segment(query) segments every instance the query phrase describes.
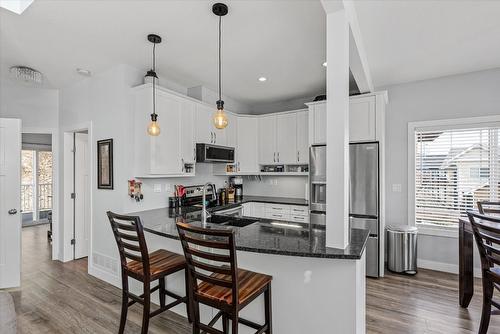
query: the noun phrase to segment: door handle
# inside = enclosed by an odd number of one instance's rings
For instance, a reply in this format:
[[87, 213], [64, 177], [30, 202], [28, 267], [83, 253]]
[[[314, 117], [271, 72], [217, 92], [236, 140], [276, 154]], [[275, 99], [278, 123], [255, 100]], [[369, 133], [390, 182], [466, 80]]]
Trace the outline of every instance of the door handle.
[[211, 132], [211, 143], [213, 143], [213, 132]]
[[17, 214], [17, 209], [11, 209], [9, 210], [8, 211], [9, 216], [10, 215], [14, 215]]
[[276, 162], [276, 152], [274, 152], [273, 155], [273, 161]]
[[214, 142], [215, 144], [217, 139], [216, 138], [216, 133], [214, 133], [214, 138], [215, 138]]
[[278, 151], [277, 153], [277, 160], [279, 163], [280, 160], [280, 156], [279, 158], [280, 153]]
[[297, 162], [300, 162], [300, 151], [297, 151]]

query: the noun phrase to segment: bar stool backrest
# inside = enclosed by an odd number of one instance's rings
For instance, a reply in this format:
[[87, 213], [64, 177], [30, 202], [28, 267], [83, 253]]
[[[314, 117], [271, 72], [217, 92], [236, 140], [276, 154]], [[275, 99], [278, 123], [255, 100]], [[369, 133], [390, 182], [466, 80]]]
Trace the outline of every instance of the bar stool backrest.
[[[491, 270], [491, 268], [500, 266], [500, 217], [490, 216], [469, 211], [468, 214], [472, 227], [474, 235], [481, 259], [481, 264], [483, 273]], [[498, 281], [500, 281], [499, 277]]]
[[134, 260], [142, 263], [143, 275], [147, 280], [150, 276], [150, 267], [148, 250], [144, 235], [143, 227], [140, 218], [137, 216], [120, 215], [109, 211], [107, 213], [119, 252], [121, 261], [122, 273], [134, 273], [129, 266], [129, 260]]
[[487, 215], [496, 215], [500, 216], [500, 202], [486, 201], [478, 201], [477, 204], [478, 209], [479, 213]]
[[212, 285], [227, 289], [219, 289], [223, 291], [231, 288], [233, 297], [231, 306], [238, 305], [238, 291], [239, 285], [237, 271], [237, 262], [234, 231], [230, 230], [214, 229], [192, 226], [184, 222], [177, 222], [177, 227], [187, 264], [189, 278], [195, 297], [199, 297], [198, 290], [198, 281], [205, 282]]

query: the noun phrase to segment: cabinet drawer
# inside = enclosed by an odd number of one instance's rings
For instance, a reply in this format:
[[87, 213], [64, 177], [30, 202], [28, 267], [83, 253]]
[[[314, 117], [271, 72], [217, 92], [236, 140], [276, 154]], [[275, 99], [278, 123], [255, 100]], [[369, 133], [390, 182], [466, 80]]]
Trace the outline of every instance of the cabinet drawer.
[[295, 222], [305, 223], [309, 223], [309, 216], [299, 215], [294, 215], [292, 214], [289, 219], [290, 221]]
[[276, 204], [266, 204], [266, 210], [268, 213], [287, 214], [290, 212], [290, 207], [286, 205]]
[[289, 220], [289, 216], [288, 214], [278, 213], [274, 213], [268, 212], [266, 216], [266, 218], [270, 219], [283, 220]]
[[309, 208], [306, 206], [290, 206], [290, 215], [295, 216], [308, 216], [309, 212]]

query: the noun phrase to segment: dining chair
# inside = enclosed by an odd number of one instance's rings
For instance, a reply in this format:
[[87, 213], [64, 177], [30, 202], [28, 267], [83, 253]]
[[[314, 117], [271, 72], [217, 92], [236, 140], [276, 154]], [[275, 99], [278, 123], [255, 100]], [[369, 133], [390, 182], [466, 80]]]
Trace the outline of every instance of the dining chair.
[[[182, 297], [166, 289], [166, 280], [167, 276], [186, 269], [186, 263], [184, 256], [162, 249], [149, 253], [144, 235], [143, 226], [138, 216], [131, 216], [121, 215], [108, 211], [107, 213], [118, 248], [121, 262], [122, 284], [122, 304], [119, 334], [123, 334], [126, 322], [128, 307], [136, 303], [143, 304], [143, 316], [141, 333], [146, 334], [148, 330], [150, 317], [151, 318], [181, 303], [186, 303], [188, 318], [191, 322], [191, 314], [188, 297]], [[129, 277], [137, 280], [143, 283], [143, 294], [138, 296], [130, 292], [128, 281]], [[150, 313], [151, 303], [151, 294], [159, 289], [160, 308]], [[158, 279], [158, 285], [152, 288], [150, 283]], [[173, 302], [166, 304], [166, 296], [173, 298]], [[187, 292], [187, 273], [185, 273], [186, 288]]]
[[[480, 254], [482, 275], [483, 297], [483, 303], [479, 334], [486, 334], [488, 330], [491, 314], [497, 314], [500, 309], [500, 302], [493, 300], [494, 292], [495, 287], [499, 291], [500, 283], [500, 217], [491, 216], [471, 211], [467, 212], [472, 228], [475, 240]], [[498, 311], [491, 311], [494, 306]]]
[[497, 201], [478, 201], [477, 204], [478, 209], [479, 213], [487, 215], [500, 215], [500, 201], [496, 202]]
[[[235, 241], [234, 230], [211, 229], [193, 226], [184, 222], [177, 222], [177, 227], [187, 263], [193, 314], [193, 334], [198, 334], [202, 331], [213, 334], [229, 334], [229, 320], [231, 320], [231, 334], [237, 334], [239, 323], [254, 329], [259, 333], [272, 334], [271, 276], [238, 268]], [[239, 312], [262, 294], [264, 294], [264, 313], [265, 323], [261, 325], [249, 320], [239, 317]], [[201, 323], [199, 307], [200, 303], [207, 305], [219, 310], [215, 317], [207, 324]], [[222, 332], [212, 326], [222, 317]]]

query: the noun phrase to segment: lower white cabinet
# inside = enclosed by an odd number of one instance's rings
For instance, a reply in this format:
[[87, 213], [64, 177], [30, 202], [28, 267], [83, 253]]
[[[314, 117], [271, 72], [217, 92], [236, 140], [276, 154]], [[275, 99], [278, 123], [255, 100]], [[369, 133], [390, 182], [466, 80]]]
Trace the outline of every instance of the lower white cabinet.
[[309, 211], [307, 206], [300, 206], [280, 204], [276, 204], [253, 202], [243, 203], [243, 215], [250, 217], [263, 218], [275, 220], [298, 222], [305, 223], [309, 223]]

